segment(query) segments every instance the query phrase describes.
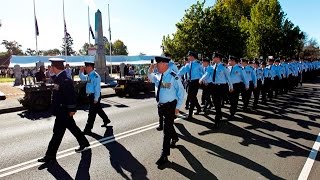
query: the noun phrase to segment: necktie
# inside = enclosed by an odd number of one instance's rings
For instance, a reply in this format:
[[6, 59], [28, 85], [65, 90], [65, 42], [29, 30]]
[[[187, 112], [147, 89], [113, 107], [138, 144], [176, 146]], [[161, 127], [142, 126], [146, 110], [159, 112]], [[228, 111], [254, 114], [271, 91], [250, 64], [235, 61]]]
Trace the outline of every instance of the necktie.
[[159, 102], [159, 95], [162, 82], [163, 76], [163, 74], [162, 74], [159, 82], [157, 92], [156, 101]]
[[231, 66], [231, 70], [230, 73], [231, 75], [234, 67], [235, 66]]
[[192, 66], [192, 61], [190, 67], [189, 77], [190, 79], [188, 80], [193, 80], [191, 78]]
[[217, 63], [214, 69], [213, 76], [213, 82], [215, 82], [216, 76], [216, 72], [218, 64]]

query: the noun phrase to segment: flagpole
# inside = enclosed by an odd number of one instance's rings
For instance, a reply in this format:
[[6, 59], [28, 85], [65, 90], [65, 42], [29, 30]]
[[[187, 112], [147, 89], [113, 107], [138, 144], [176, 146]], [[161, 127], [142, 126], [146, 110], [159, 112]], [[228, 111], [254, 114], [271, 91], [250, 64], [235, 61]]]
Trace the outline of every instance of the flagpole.
[[64, 36], [65, 50], [65, 56], [67, 56], [67, 46], [66, 31], [66, 27], [65, 16], [64, 1], [64, 0], [63, 1], [63, 13], [64, 27]]
[[90, 37], [90, 18], [89, 5], [88, 6], [88, 34], [89, 44], [89, 48], [91, 44]]
[[36, 14], [35, 7], [35, 0], [33, 0], [34, 11], [34, 15], [35, 27], [35, 33], [36, 47], [36, 55], [39, 55], [38, 50], [38, 46], [37, 37], [38, 35], [37, 32], [38, 34], [37, 30], [38, 32], [37, 27], [38, 29], [37, 24]]
[[112, 48], [111, 33], [110, 16], [109, 3], [108, 4], [108, 12], [109, 26], [109, 31], [110, 39], [109, 44], [110, 42], [110, 49], [109, 47], [110, 51], [110, 59], [111, 73], [111, 77], [112, 75], [112, 62], [111, 58], [112, 52]]

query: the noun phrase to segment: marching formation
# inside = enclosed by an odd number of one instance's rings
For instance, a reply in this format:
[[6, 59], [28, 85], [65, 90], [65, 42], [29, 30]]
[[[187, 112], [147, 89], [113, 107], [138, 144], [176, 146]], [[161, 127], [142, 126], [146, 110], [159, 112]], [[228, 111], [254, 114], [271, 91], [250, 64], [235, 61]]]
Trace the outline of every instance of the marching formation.
[[[155, 57], [156, 64], [152, 63], [149, 69], [148, 76], [149, 80], [155, 84], [157, 105], [159, 117], [159, 126], [156, 130], [163, 130], [163, 144], [161, 156], [156, 163], [159, 166], [166, 164], [170, 153], [170, 148], [174, 148], [179, 140], [178, 136], [174, 128], [174, 121], [183, 104], [185, 92], [187, 92], [186, 109], [190, 110], [187, 118], [193, 118], [193, 112], [196, 108], [195, 114], [199, 114], [215, 106], [215, 115], [213, 128], [219, 128], [222, 117], [222, 113], [221, 109], [226, 102], [230, 103], [230, 113], [229, 120], [233, 119], [238, 109], [239, 96], [241, 95], [243, 103], [243, 111], [249, 111], [250, 100], [253, 94], [254, 98], [252, 108], [257, 110], [259, 103], [266, 104], [271, 102], [281, 94], [291, 91], [304, 81], [320, 74], [320, 61], [297, 61], [293, 59], [274, 59], [270, 56], [267, 61], [259, 60], [250, 61], [246, 59], [239, 59], [231, 55], [227, 60], [221, 53], [214, 52], [211, 59], [202, 57], [202, 61], [198, 60], [198, 54], [190, 51], [185, 59], [185, 65], [178, 69], [167, 53], [165, 58], [160, 56]], [[57, 152], [63, 138], [64, 134], [67, 128], [76, 138], [80, 147], [74, 151], [81, 152], [87, 149], [90, 145], [85, 135], [90, 135], [97, 114], [102, 118], [103, 122], [102, 127], [106, 127], [111, 121], [103, 110], [100, 103], [101, 97], [100, 76], [94, 69], [94, 63], [90, 62], [85, 62], [85, 68], [81, 68], [80, 77], [82, 81], [86, 81], [86, 92], [88, 96], [90, 105], [87, 123], [85, 128], [82, 132], [74, 121], [73, 117], [76, 112], [75, 94], [72, 81], [64, 69], [64, 59], [51, 59], [51, 71], [55, 74], [53, 78], [54, 86], [52, 99], [53, 105], [53, 112], [56, 117], [53, 131], [53, 135], [48, 147], [48, 149], [44, 157], [37, 160], [40, 162], [48, 162], [55, 161]], [[199, 88], [203, 88], [201, 108], [197, 96]]]
[[[164, 134], [162, 154], [156, 164], [160, 166], [167, 163], [170, 152], [170, 147], [174, 148], [179, 139], [173, 125], [174, 124], [175, 114], [178, 114], [183, 102], [184, 91], [188, 92], [185, 109], [189, 110], [188, 119], [193, 119], [193, 112], [196, 107], [196, 115], [215, 106], [215, 115], [213, 128], [219, 128], [222, 117], [222, 113], [221, 109], [226, 101], [230, 103], [230, 115], [228, 120], [232, 120], [238, 110], [238, 101], [241, 94], [243, 105], [243, 111], [247, 112], [251, 110], [248, 105], [253, 94], [253, 100], [252, 109], [257, 109], [260, 102], [265, 105], [271, 102], [280, 95], [292, 91], [306, 80], [316, 76], [320, 74], [320, 61], [308, 60], [309, 61], [280, 58], [275, 60], [271, 55], [266, 61], [257, 59], [250, 61], [244, 58], [240, 59], [233, 56], [226, 57], [222, 54], [217, 52], [213, 53], [211, 61], [209, 58], [204, 58], [200, 61], [196, 52], [189, 51], [185, 60], [185, 65], [178, 70], [171, 59], [168, 53], [165, 54], [166, 57], [155, 57], [156, 65], [152, 64], [149, 69], [148, 78], [155, 84], [156, 94], [156, 99], [158, 103], [159, 123], [157, 130], [163, 130]], [[203, 89], [202, 97], [201, 99], [203, 108], [198, 101], [197, 96], [199, 88]]]

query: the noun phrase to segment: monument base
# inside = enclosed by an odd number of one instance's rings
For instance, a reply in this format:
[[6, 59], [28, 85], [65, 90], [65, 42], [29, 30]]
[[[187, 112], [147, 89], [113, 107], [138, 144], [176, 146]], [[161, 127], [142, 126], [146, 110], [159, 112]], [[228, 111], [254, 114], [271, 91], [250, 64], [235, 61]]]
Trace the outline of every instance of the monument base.
[[112, 80], [112, 79], [109, 74], [108, 69], [109, 68], [97, 68], [95, 69], [98, 74], [99, 74], [101, 78], [101, 82], [104, 82], [105, 83], [111, 80]]

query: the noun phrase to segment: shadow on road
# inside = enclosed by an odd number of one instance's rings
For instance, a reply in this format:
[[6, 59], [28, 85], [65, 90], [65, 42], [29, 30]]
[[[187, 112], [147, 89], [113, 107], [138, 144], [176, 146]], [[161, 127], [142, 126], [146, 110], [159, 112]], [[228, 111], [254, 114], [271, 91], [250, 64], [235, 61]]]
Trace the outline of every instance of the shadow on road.
[[[79, 179], [80, 180], [84, 179], [89, 180], [90, 178], [89, 170], [91, 165], [92, 152], [90, 148], [89, 150], [83, 151], [81, 155], [81, 159], [78, 168], [77, 173], [75, 179]], [[73, 179], [67, 171], [63, 168], [61, 166], [58, 162], [52, 162], [50, 163], [45, 163], [38, 167], [38, 170], [48, 169], [47, 170], [55, 179], [60, 180], [71, 180]]]
[[[109, 141], [109, 143], [103, 144], [109, 152], [110, 156], [110, 161], [111, 165], [124, 179], [143, 180], [147, 180], [147, 170], [125, 147], [116, 141], [114, 140], [113, 128], [109, 126], [108, 127], [104, 135], [104, 136], [99, 135], [95, 133], [90, 134], [92, 137], [99, 141], [101, 139], [105, 137], [113, 137], [112, 139], [106, 141]], [[128, 176], [124, 171], [124, 170], [129, 172], [131, 177]]]
[[179, 135], [179, 139], [180, 138], [188, 142], [192, 143], [201, 147], [209, 150], [208, 154], [211, 154], [217, 156], [221, 158], [240, 165], [248, 169], [250, 169], [260, 174], [266, 178], [269, 179], [282, 179], [282, 178], [275, 175], [268, 169], [261, 165], [245, 157], [213, 144], [206, 141], [204, 141], [196, 137], [192, 136], [184, 126], [184, 125], [180, 123], [175, 123], [176, 127], [178, 128], [182, 135]]

